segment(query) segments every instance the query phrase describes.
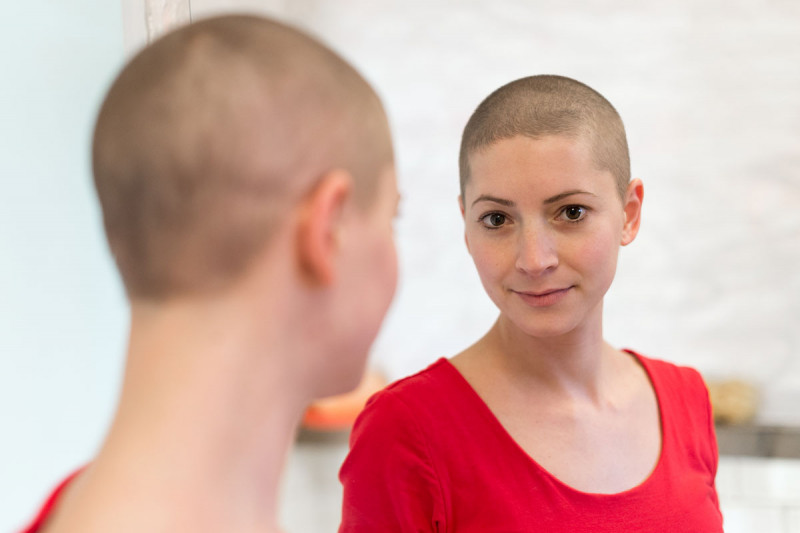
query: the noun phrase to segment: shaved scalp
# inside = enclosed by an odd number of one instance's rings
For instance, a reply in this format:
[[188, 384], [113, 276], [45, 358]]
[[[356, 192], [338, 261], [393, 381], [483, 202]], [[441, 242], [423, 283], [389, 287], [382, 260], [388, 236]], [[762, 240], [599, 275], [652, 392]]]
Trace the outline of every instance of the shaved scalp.
[[346, 169], [354, 178], [356, 203], [365, 208], [377, 189], [378, 174], [393, 158], [387, 123], [381, 103], [369, 84], [345, 61], [322, 44], [296, 29], [256, 16], [226, 16], [204, 20], [170, 33], [143, 50], [125, 67], [111, 87], [98, 115], [93, 144], [93, 171], [109, 242], [130, 298], [159, 299], [182, 294], [213, 289], [232, 280], [267, 243], [284, 216], [323, 174], [334, 169]]
[[596, 166], [600, 169], [610, 171], [615, 178], [618, 192], [623, 197], [630, 179], [630, 159], [624, 125], [617, 111], [601, 94], [584, 84], [566, 77], [550, 75], [540, 75], [519, 79], [501, 87], [488, 96], [474, 111], [463, 132], [459, 161], [461, 196], [470, 178], [469, 156], [477, 151], [484, 149], [499, 141], [521, 135], [535, 139], [550, 135], [561, 135], [589, 140]]

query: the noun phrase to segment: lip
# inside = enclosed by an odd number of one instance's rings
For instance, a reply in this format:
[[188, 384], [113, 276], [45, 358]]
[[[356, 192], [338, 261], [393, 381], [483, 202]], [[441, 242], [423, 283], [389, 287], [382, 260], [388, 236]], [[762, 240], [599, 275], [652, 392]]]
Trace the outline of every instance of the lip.
[[518, 291], [511, 290], [512, 292], [519, 296], [525, 303], [533, 307], [547, 307], [555, 304], [562, 300], [571, 290], [573, 286], [563, 288], [551, 289], [536, 292]]

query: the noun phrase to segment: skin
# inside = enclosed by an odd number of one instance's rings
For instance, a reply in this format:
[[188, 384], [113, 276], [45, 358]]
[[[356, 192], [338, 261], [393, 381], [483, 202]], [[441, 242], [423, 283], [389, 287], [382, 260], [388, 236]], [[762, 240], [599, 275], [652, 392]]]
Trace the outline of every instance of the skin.
[[642, 181], [633, 179], [621, 199], [611, 173], [595, 166], [588, 143], [579, 137], [551, 136], [535, 139], [519, 136], [496, 143], [470, 156], [471, 178], [460, 201], [465, 223], [465, 240], [486, 291], [500, 311], [496, 324], [481, 340], [451, 360], [514, 439], [537, 462], [558, 479], [577, 490], [595, 493], [618, 493], [644, 482], [659, 460], [661, 444], [660, 418], [656, 397], [646, 373], [633, 357], [610, 346], [602, 337], [602, 301], [614, 277], [619, 248], [632, 242], [638, 232], [643, 194]]

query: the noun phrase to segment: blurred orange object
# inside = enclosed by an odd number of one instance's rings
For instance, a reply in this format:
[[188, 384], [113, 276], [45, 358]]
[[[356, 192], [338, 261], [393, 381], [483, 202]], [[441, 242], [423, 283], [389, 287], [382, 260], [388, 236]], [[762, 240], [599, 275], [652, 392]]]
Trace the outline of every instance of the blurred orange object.
[[363, 409], [368, 399], [386, 385], [386, 381], [378, 372], [368, 371], [357, 388], [348, 393], [318, 400], [312, 403], [305, 412], [302, 422], [302, 428], [314, 431], [341, 431], [350, 429], [358, 416]]

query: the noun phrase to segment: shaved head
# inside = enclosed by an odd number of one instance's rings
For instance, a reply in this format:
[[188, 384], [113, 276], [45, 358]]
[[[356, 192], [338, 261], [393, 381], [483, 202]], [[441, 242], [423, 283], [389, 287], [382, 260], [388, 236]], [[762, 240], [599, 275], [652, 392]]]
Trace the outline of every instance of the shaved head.
[[488, 147], [498, 141], [521, 135], [535, 139], [550, 135], [560, 135], [586, 139], [590, 144], [594, 161], [599, 169], [610, 171], [615, 179], [618, 192], [623, 197], [630, 179], [630, 162], [626, 135], [623, 123], [615, 108], [600, 93], [578, 81], [566, 77], [550, 75], [540, 75], [519, 79], [503, 86], [492, 93], [479, 105], [470, 118], [463, 132], [459, 162], [461, 197], [470, 178], [469, 155]]
[[253, 256], [266, 246], [284, 216], [324, 173], [338, 168], [348, 171], [355, 181], [354, 197], [360, 207], [367, 208], [378, 186], [378, 175], [394, 160], [387, 122], [381, 103], [369, 84], [345, 61], [322, 44], [294, 28], [254, 16], [224, 16], [201, 21], [168, 34], [143, 50], [125, 67], [111, 87], [98, 115], [93, 144], [93, 171], [108, 239], [130, 297], [153, 299], [218, 288], [243, 271]]

